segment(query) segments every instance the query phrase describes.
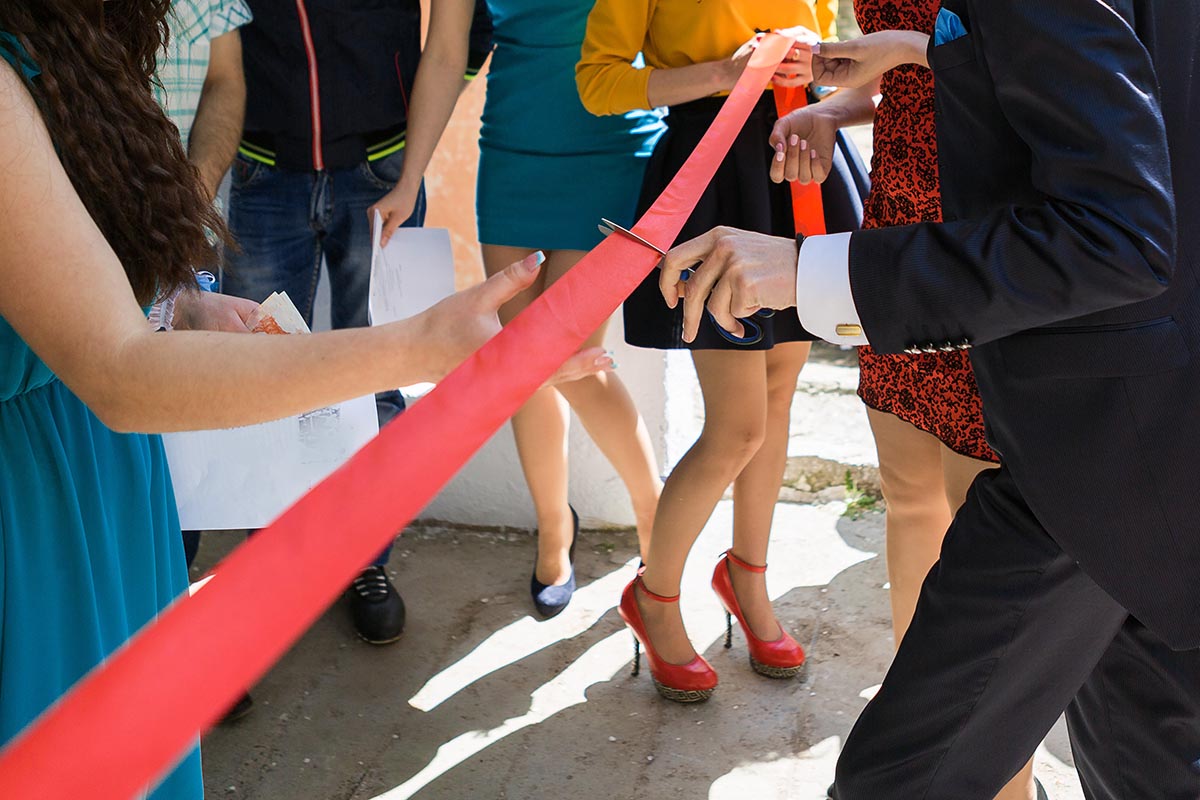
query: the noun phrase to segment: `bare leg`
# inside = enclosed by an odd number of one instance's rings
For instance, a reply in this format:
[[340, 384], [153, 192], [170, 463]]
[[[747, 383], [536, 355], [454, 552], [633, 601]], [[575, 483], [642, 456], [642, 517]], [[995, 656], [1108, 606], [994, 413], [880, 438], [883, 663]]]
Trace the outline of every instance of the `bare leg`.
[[[733, 549], [736, 556], [750, 564], [768, 564], [767, 553], [773, 518], [786, 465], [791, 409], [799, 374], [807, 359], [811, 345], [807, 343], [785, 343], [766, 353], [767, 409], [765, 442], [734, 482], [734, 516]], [[730, 573], [738, 602], [754, 634], [765, 641], [774, 641], [782, 635], [768, 596], [765, 574], [732, 568]]]
[[938, 559], [942, 540], [952, 517], [943, 484], [942, 461], [942, 446], [939, 440], [891, 414], [868, 408], [867, 412], [879, 455], [881, 484], [886, 506], [886, 549], [895, 645], [898, 647], [912, 618], [921, 587], [931, 567]]
[[[570, 578], [571, 568], [568, 553], [574, 531], [568, 504], [567, 432], [569, 424], [569, 408], [561, 395], [553, 387], [538, 390], [513, 417], [512, 422], [518, 453], [534, 506], [538, 524], [538, 556], [535, 571], [538, 581], [548, 585], [561, 585]], [[491, 275], [533, 252], [525, 249], [483, 245], [485, 271]], [[506, 324], [537, 297], [544, 288], [545, 269], [540, 280], [501, 309], [501, 321]]]
[[[643, 580], [650, 591], [667, 597], [677, 594], [688, 553], [726, 489], [760, 449], [766, 433], [767, 398], [765, 353], [709, 350], [692, 352], [704, 399], [705, 421], [700, 437], [669, 476], [660, 501]], [[660, 603], [639, 598], [639, 607], [656, 650], [669, 663], [685, 664], [696, 656], [680, 617], [679, 604]]]
[[[590, 437], [615, 469], [629, 493], [636, 519], [640, 553], [644, 559], [647, 554], [662, 485], [653, 448], [647, 428], [630, 394], [617, 374], [605, 373], [558, 385], [557, 390], [566, 398]], [[550, 254], [546, 267], [547, 287], [557, 281], [586, 254], [581, 251], [556, 251]], [[588, 339], [587, 346], [602, 346], [607, 329], [607, 322]]]
[[[939, 558], [942, 540], [953, 514], [963, 503], [969, 486], [979, 472], [994, 465], [955, 453], [933, 436], [890, 414], [868, 408], [868, 415], [879, 453], [881, 481], [887, 507], [886, 518], [887, 555], [895, 642], [898, 647], [911, 621], [922, 585], [930, 569]], [[1032, 767], [1030, 762], [997, 796], [997, 800], [1032, 800], [1035, 796]]]
[[955, 513], [964, 503], [969, 489], [974, 480], [983, 470], [998, 468], [998, 464], [976, 459], [958, 453], [941, 444], [944, 489], [949, 506]]
[[[538, 557], [536, 574], [539, 581], [549, 585], [566, 583], [570, 575], [569, 551], [573, 530], [568, 504], [568, 443], [569, 410], [567, 402], [571, 401], [586, 429], [613, 464], [630, 493], [638, 523], [638, 531], [643, 553], [650, 533], [661, 485], [648, 433], [624, 385], [613, 375], [600, 375], [537, 392], [512, 419], [519, 454], [538, 519]], [[501, 320], [506, 324], [585, 255], [579, 251], [549, 252], [542, 282], [513, 300], [501, 310]], [[532, 252], [524, 249], [483, 245], [485, 269], [491, 275]], [[588, 345], [603, 343], [603, 327], [589, 339]]]

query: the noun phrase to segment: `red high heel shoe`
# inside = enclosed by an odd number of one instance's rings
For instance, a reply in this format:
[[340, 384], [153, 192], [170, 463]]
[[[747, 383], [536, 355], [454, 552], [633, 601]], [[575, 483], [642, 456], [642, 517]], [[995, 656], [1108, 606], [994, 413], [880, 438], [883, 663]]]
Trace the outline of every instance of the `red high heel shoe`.
[[653, 682], [660, 695], [669, 700], [681, 703], [691, 703], [705, 701], [711, 696], [718, 683], [717, 673], [703, 657], [698, 654], [692, 661], [682, 665], [671, 664], [661, 659], [650, 642], [635, 595], [638, 586], [644, 597], [657, 602], [677, 603], [680, 596], [666, 597], [655, 594], [644, 586], [640, 569], [638, 575], [623, 591], [618, 612], [633, 634], [635, 646], [634, 650], [633, 675], [638, 676], [640, 669], [640, 645], [645, 647]]
[[733, 587], [730, 572], [732, 565], [751, 572], [764, 573], [767, 567], [754, 565], [741, 560], [729, 550], [719, 560], [713, 575], [712, 586], [726, 611], [727, 623], [726, 648], [732, 647], [732, 618], [736, 616], [747, 639], [751, 667], [759, 674], [773, 678], [790, 678], [799, 674], [803, 669], [806, 659], [803, 649], [790, 635], [781, 629], [781, 636], [773, 641], [764, 641], [754, 634], [744, 617]]

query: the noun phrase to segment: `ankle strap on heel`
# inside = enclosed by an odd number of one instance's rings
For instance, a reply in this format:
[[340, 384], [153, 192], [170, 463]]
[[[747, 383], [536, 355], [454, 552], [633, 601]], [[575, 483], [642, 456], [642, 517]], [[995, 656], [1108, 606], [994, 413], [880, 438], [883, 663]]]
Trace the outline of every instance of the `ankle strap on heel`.
[[647, 588], [644, 582], [642, 574], [644, 569], [639, 571], [636, 581], [637, 586], [642, 594], [648, 598], [661, 603], [677, 603], [680, 598], [679, 594], [670, 597], [657, 594]]
[[767, 570], [767, 565], [754, 565], [742, 560], [735, 555], [731, 549], [726, 551], [725, 556], [728, 561], [733, 564], [744, 570], [755, 573], [765, 573]]

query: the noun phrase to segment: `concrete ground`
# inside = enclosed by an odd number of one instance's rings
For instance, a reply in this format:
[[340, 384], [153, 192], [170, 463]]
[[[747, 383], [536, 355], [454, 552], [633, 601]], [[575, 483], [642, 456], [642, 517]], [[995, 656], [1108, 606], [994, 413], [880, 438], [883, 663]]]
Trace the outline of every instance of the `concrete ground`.
[[[253, 691], [256, 706], [249, 717], [214, 729], [202, 743], [209, 798], [337, 800], [549, 800], [553, 798], [708, 798], [712, 800], [819, 800], [830, 782], [837, 754], [856, 716], [884, 675], [892, 650], [883, 547], [883, 517], [877, 510], [847, 516], [841, 476], [849, 468], [870, 494], [870, 440], [853, 388], [853, 364], [835, 350], [824, 350], [797, 392], [788, 489], [777, 510], [769, 578], [778, 616], [809, 652], [809, 672], [799, 680], [772, 681], [750, 671], [740, 631], [731, 650], [723, 649], [724, 618], [707, 584], [716, 558], [728, 545], [732, 508], [723, 501], [695, 548], [684, 580], [684, 614], [694, 643], [720, 673], [721, 685], [709, 703], [683, 707], [658, 698], [647, 674], [629, 676], [632, 644], [613, 607], [637, 563], [634, 537], [628, 532], [586, 531], [576, 559], [580, 588], [568, 611], [552, 621], [534, 621], [527, 586], [536, 546], [529, 533], [414, 527], [398, 540], [389, 568], [408, 605], [409, 625], [400, 643], [376, 648], [355, 638], [344, 600], [333, 606]], [[1037, 756], [1037, 772], [1054, 800], [1082, 800], [1061, 722]], [[196, 570], [204, 571], [241, 540], [237, 535], [207, 535]]]

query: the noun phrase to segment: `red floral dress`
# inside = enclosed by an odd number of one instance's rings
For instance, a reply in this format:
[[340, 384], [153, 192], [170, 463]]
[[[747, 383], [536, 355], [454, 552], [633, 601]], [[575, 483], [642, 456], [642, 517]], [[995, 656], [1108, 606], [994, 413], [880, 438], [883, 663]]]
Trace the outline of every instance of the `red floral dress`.
[[[935, 134], [933, 76], [927, 68], [908, 64], [885, 74], [882, 85], [882, 99], [875, 116], [872, 188], [864, 210], [864, 228], [875, 228], [942, 220]], [[985, 440], [981, 401], [970, 362], [965, 352], [913, 355], [879, 354], [864, 346], [860, 351], [860, 397], [871, 408], [890, 413], [937, 437], [954, 451], [980, 460], [999, 461]], [[856, 19], [865, 33], [894, 29], [932, 32], [942, 0], [855, 0]]]

